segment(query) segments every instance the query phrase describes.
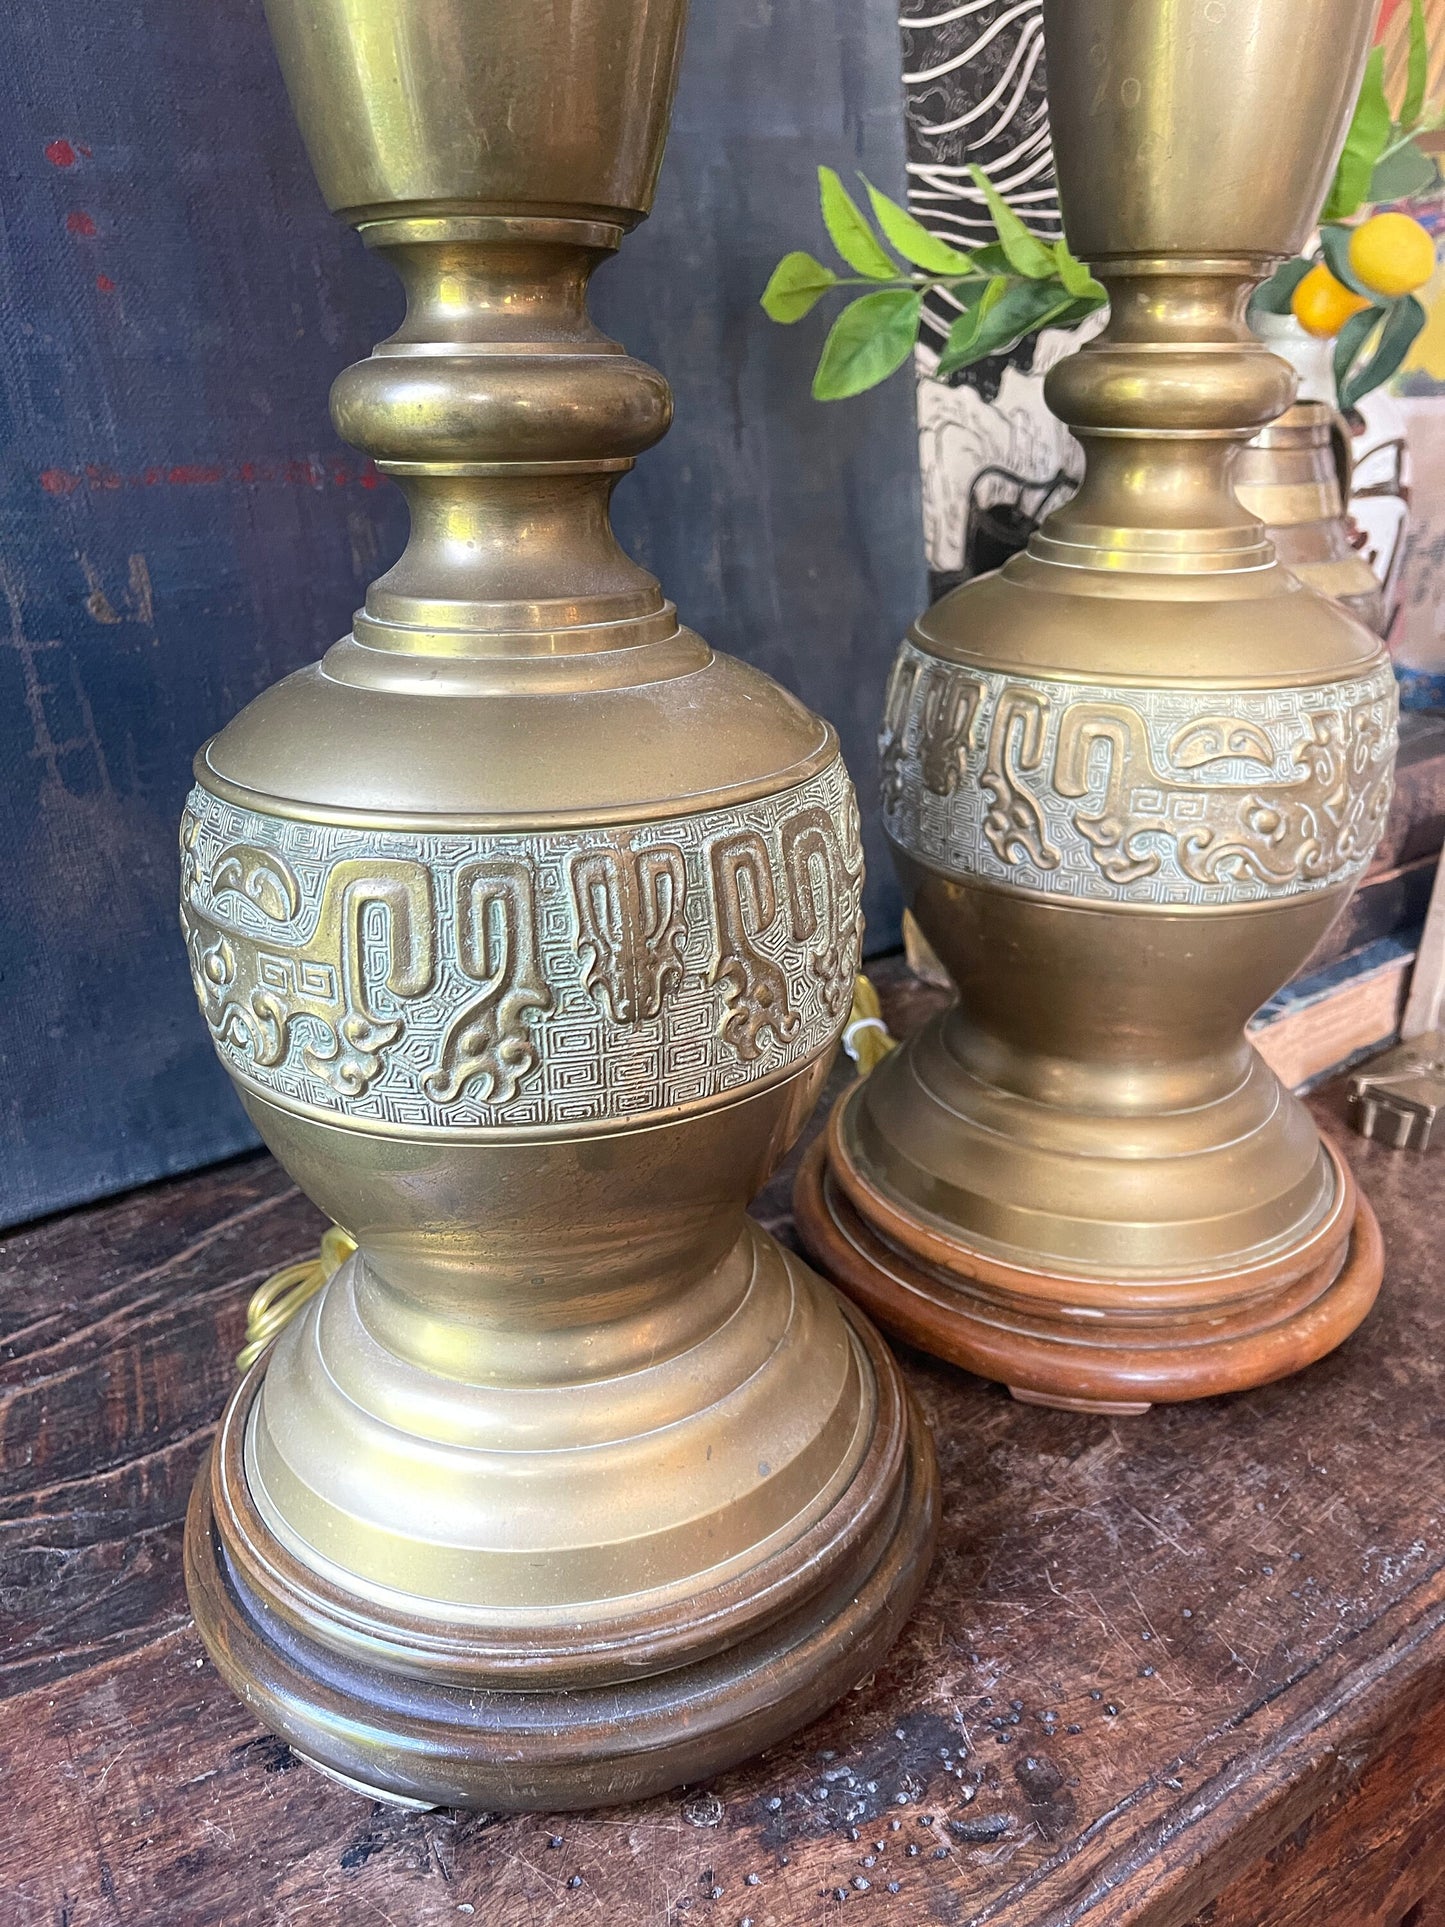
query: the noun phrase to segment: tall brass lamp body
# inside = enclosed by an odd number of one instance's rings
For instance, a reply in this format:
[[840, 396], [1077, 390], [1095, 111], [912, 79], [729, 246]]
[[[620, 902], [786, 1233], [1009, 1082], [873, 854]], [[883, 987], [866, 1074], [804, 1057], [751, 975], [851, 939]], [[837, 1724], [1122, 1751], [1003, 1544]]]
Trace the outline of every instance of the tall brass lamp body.
[[1395, 682], [1375, 635], [1289, 574], [1230, 485], [1238, 449], [1291, 402], [1294, 376], [1246, 327], [1247, 295], [1276, 259], [1298, 252], [1318, 211], [1354, 98], [1374, 8], [1365, 0], [1044, 0], [1051, 118], [1068, 234], [1111, 295], [1107, 331], [1047, 375], [1046, 399], [1086, 446], [1086, 481], [1015, 559], [936, 603], [904, 642], [889, 688], [882, 739], [883, 815], [911, 910], [957, 986], [959, 999], [838, 1104], [826, 1145], [801, 1174], [798, 1211], [812, 1250], [884, 1323], [1033, 1400], [1125, 1410], [1264, 1382], [1306, 1365], [1346, 1337], [1369, 1307], [1382, 1276], [1378, 1232], [1343, 1163], [1243, 1037], [1244, 1022], [1308, 955], [1368, 862], [1388, 805], [1395, 738]]
[[759, 673], [709, 650], [613, 539], [607, 512], [613, 483], [669, 425], [667, 384], [596, 330], [585, 309], [588, 275], [651, 205], [680, 51], [682, 0], [268, 0], [285, 77], [328, 202], [395, 266], [408, 292], [402, 327], [333, 388], [336, 425], [407, 491], [411, 542], [327, 657], [262, 695], [202, 750], [182, 831], [183, 921], [198, 995], [221, 1056], [274, 1154], [360, 1248], [247, 1375], [230, 1403], [188, 1516], [187, 1577], [199, 1629], [226, 1678], [272, 1728], [330, 1772], [388, 1799], [492, 1808], [600, 1804], [701, 1776], [781, 1737], [874, 1667], [920, 1587], [936, 1523], [933, 1458], [890, 1355], [860, 1317], [744, 1213], [813, 1107], [850, 1002], [858, 955], [861, 864], [855, 804], [832, 731]]

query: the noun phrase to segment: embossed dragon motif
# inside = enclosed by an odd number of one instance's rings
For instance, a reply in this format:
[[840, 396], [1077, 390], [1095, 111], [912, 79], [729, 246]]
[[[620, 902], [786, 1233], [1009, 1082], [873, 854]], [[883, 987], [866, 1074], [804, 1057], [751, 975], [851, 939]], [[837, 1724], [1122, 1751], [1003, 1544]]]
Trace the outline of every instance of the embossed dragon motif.
[[926, 787], [939, 797], [954, 794], [965, 771], [973, 728], [983, 694], [983, 684], [976, 679], [940, 665], [922, 677], [919, 699], [919, 739], [921, 776]]
[[1348, 683], [1303, 690], [1230, 692], [1209, 702], [1182, 691], [1112, 690], [963, 669], [904, 644], [891, 686], [883, 742], [885, 823], [900, 846], [947, 870], [1026, 879], [1029, 887], [1106, 900], [1121, 891], [1138, 900], [1289, 894], [1346, 881], [1369, 860], [1389, 802], [1394, 725], [1394, 683], [1384, 663]]
[[484, 1101], [508, 1104], [539, 1063], [539, 1050], [531, 1029], [532, 1017], [553, 1009], [553, 998], [542, 973], [532, 872], [524, 861], [497, 855], [469, 862], [456, 873], [457, 959], [463, 973], [482, 988], [445, 1030], [437, 1063], [422, 1079], [423, 1092], [439, 1105], [451, 1105], [476, 1080]]
[[644, 845], [618, 838], [608, 845], [584, 851], [573, 858], [569, 869], [578, 925], [577, 945], [587, 990], [605, 1004], [614, 1022], [631, 1025], [657, 1018], [668, 996], [680, 986], [684, 976], [686, 869], [683, 851], [673, 842]]
[[1045, 757], [1045, 722], [1048, 712], [1048, 700], [1029, 688], [1014, 686], [1004, 691], [995, 708], [988, 740], [988, 756], [980, 782], [992, 801], [984, 820], [984, 835], [1004, 862], [1030, 861], [1041, 870], [1057, 869], [1061, 859], [1059, 850], [1049, 841], [1043, 811], [1023, 776], [1043, 769]]
[[[1123, 885], [1154, 874], [1161, 868], [1161, 839], [1170, 839], [1184, 873], [1202, 884], [1219, 884], [1243, 878], [1278, 886], [1326, 877], [1373, 847], [1390, 797], [1388, 768], [1369, 778], [1381, 735], [1368, 707], [1317, 713], [1310, 719], [1310, 736], [1293, 754], [1298, 777], [1252, 785], [1181, 782], [1160, 771], [1153, 757], [1144, 716], [1129, 706], [1075, 703], [1063, 713], [1052, 780], [1060, 795], [1079, 800], [1097, 785], [1096, 760], [1102, 757], [1107, 770], [1101, 807], [1075, 812], [1074, 825], [1089, 842], [1103, 875]], [[1205, 769], [1219, 762], [1254, 762], [1272, 776], [1276, 750], [1265, 734], [1226, 717], [1208, 717], [1175, 734], [1172, 759], [1182, 768]]]
[[923, 664], [906, 652], [896, 662], [887, 690], [879, 745], [884, 809], [896, 807], [902, 796], [902, 766], [912, 738], [917, 750], [922, 781], [931, 792], [942, 797], [952, 796], [966, 773], [974, 725], [984, 693], [984, 684], [956, 667], [939, 662]]
[[242, 808], [196, 789], [181, 830], [182, 916], [198, 996], [224, 1059], [239, 1077], [280, 1103], [331, 1116], [437, 1131], [552, 1122], [565, 1128], [710, 1101], [826, 1049], [847, 1012], [859, 950], [862, 861], [856, 805], [842, 764], [836, 760], [791, 790], [662, 822], [568, 836], [305, 824]]
[[415, 998], [429, 990], [435, 974], [434, 911], [430, 874], [420, 863], [356, 857], [331, 868], [314, 923], [308, 931], [296, 927], [303, 896], [294, 872], [279, 853], [237, 846], [224, 852], [212, 870], [213, 916], [229, 893], [242, 893], [276, 929], [264, 939], [215, 923], [199, 909], [194, 886], [182, 904], [199, 1001], [218, 1037], [264, 1068], [280, 1064], [290, 1051], [293, 1029], [305, 1035], [301, 1056], [306, 1068], [342, 1095], [357, 1096], [379, 1075], [387, 1049], [403, 1034], [402, 1017], [377, 1008], [377, 995], [384, 989], [395, 999]]
[[879, 741], [881, 802], [885, 815], [896, 811], [903, 801], [906, 780], [904, 770], [909, 744], [909, 729], [914, 716], [914, 695], [922, 668], [915, 654], [904, 651], [896, 659], [887, 684]]
[[802, 1019], [790, 1006], [786, 973], [758, 944], [775, 923], [778, 906], [770, 853], [762, 836], [753, 829], [716, 839], [709, 852], [717, 922], [717, 948], [708, 982], [721, 987], [724, 1009], [719, 1032], [745, 1063], [761, 1057], [770, 1036], [779, 1045], [789, 1042], [799, 1031]]
[[853, 824], [849, 825], [850, 856], [829, 813], [817, 804], [786, 819], [781, 836], [793, 941], [808, 948], [810, 970], [818, 982], [820, 999], [830, 1015], [838, 1018], [851, 1006], [862, 936], [859, 902], [862, 878], [861, 854]]

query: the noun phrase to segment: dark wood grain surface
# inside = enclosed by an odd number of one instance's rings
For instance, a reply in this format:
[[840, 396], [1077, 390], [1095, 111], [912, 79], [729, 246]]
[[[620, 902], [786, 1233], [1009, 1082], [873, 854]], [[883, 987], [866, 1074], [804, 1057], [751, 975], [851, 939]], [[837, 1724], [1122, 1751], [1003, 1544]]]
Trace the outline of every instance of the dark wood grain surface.
[[[264, 1274], [312, 1244], [322, 1221], [270, 1161], [256, 1157], [12, 1234], [0, 1247], [0, 1613], [0, 1922], [5, 1927], [261, 1927], [353, 1922], [589, 1927], [794, 1927], [794, 1923], [1211, 1923], [1215, 1927], [1441, 1921], [1445, 1847], [1445, 1563], [1442, 1559], [1445, 1158], [1396, 1154], [1344, 1139], [1385, 1227], [1389, 1269], [1378, 1309], [1342, 1351], [1296, 1380], [1249, 1394], [1117, 1421], [1016, 1406], [999, 1389], [912, 1355], [905, 1365], [935, 1431], [946, 1483], [942, 1554], [919, 1612], [887, 1666], [793, 1744], [710, 1785], [600, 1816], [504, 1818], [396, 1812], [332, 1786], [264, 1734], [218, 1681], [190, 1626], [180, 1572], [181, 1518], [194, 1467], [229, 1386], [247, 1296]], [[760, 1215], [787, 1236], [785, 1176], [760, 1201]], [[889, 1005], [900, 1024], [928, 995], [895, 983]]]

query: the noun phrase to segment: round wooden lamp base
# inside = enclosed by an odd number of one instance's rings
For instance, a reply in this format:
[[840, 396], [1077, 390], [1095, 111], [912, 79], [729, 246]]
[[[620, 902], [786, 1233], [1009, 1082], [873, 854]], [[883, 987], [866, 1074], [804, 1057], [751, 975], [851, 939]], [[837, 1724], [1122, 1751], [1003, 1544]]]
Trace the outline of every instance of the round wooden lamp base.
[[[798, 1573], [757, 1573], [758, 1593], [787, 1600], [770, 1618], [762, 1602], [746, 1635], [720, 1647], [701, 1594], [691, 1662], [672, 1636], [666, 1661], [646, 1662], [647, 1628], [624, 1625], [626, 1652], [611, 1665], [595, 1640], [585, 1651], [565, 1613], [537, 1629], [525, 1659], [533, 1678], [553, 1667], [558, 1682], [518, 1689], [467, 1625], [398, 1616], [313, 1580], [264, 1525], [247, 1492], [243, 1435], [265, 1361], [239, 1386], [192, 1491], [185, 1536], [186, 1584], [199, 1632], [224, 1679], [261, 1721], [311, 1764], [369, 1797], [404, 1805], [500, 1810], [563, 1810], [613, 1805], [703, 1779], [769, 1747], [820, 1714], [878, 1665], [916, 1602], [927, 1572], [938, 1521], [937, 1471], [927, 1432], [884, 1343], [854, 1319], [876, 1375], [879, 1424], [875, 1447], [847, 1493], [788, 1554]], [[827, 1576], [810, 1590], [804, 1568]]]
[[1111, 1315], [1108, 1285], [1019, 1267], [923, 1226], [902, 1226], [893, 1210], [886, 1230], [867, 1212], [868, 1199], [854, 1172], [840, 1181], [838, 1133], [830, 1131], [813, 1144], [798, 1173], [794, 1198], [797, 1227], [813, 1260], [885, 1328], [913, 1345], [1006, 1386], [1017, 1400], [1056, 1407], [1126, 1415], [1143, 1413], [1155, 1402], [1174, 1402], [1246, 1389], [1292, 1374], [1336, 1348], [1360, 1324], [1376, 1297], [1384, 1268], [1378, 1221], [1339, 1154], [1326, 1145], [1339, 1184], [1335, 1228], [1308, 1251], [1261, 1268], [1244, 1295], [1235, 1280], [1168, 1280], [1158, 1311], [1140, 1311], [1140, 1298], [1150, 1289], [1131, 1280]]

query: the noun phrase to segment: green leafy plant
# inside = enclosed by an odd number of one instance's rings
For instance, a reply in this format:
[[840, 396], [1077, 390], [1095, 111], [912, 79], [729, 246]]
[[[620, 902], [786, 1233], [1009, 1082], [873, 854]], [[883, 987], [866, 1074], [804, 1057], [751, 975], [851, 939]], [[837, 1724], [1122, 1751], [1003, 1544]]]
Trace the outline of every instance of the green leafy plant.
[[[1426, 322], [1426, 311], [1413, 291], [1382, 293], [1360, 274], [1351, 258], [1351, 239], [1370, 223], [1342, 224], [1355, 214], [1432, 192], [1442, 184], [1438, 164], [1418, 143], [1419, 134], [1442, 123], [1424, 114], [1429, 55], [1423, 0], [1411, 0], [1406, 80], [1398, 112], [1391, 107], [1385, 91], [1383, 47], [1375, 47], [1369, 55], [1347, 137], [1321, 215], [1318, 247], [1311, 256], [1288, 259], [1255, 291], [1250, 314], [1294, 314], [1312, 334], [1335, 337], [1333, 372], [1339, 408], [1348, 415], [1362, 398], [1394, 375]], [[1329, 296], [1344, 319], [1335, 327], [1329, 326]], [[1324, 322], [1316, 323], [1310, 294], [1324, 304]], [[1316, 271], [1322, 267], [1334, 281], [1333, 289]]]
[[1346, 141], [1320, 219], [1327, 223], [1343, 221], [1366, 204], [1381, 205], [1426, 194], [1439, 184], [1439, 171], [1434, 159], [1419, 146], [1417, 136], [1441, 123], [1426, 116], [1424, 109], [1428, 74], [1428, 40], [1422, 0], [1411, 0], [1406, 81], [1398, 115], [1392, 110], [1385, 94], [1383, 47], [1374, 47], [1369, 56]]
[[1107, 292], [1061, 240], [1049, 244], [1033, 234], [976, 166], [969, 171], [988, 204], [998, 241], [964, 252], [929, 232], [915, 217], [861, 176], [873, 217], [872, 224], [833, 168], [818, 168], [822, 218], [838, 257], [854, 273], [840, 275], [805, 251], [792, 251], [778, 263], [760, 300], [765, 311], [776, 323], [795, 324], [836, 288], [868, 288], [841, 308], [828, 331], [812, 382], [813, 397], [832, 401], [861, 393], [883, 381], [908, 359], [916, 343], [924, 295], [941, 288], [959, 301], [963, 309], [951, 326], [937, 369], [944, 376], [989, 356], [1005, 352], [1024, 336], [1046, 325], [1068, 326], [1100, 308]]

